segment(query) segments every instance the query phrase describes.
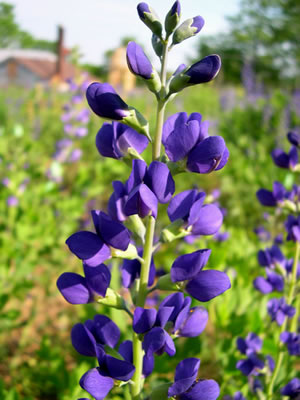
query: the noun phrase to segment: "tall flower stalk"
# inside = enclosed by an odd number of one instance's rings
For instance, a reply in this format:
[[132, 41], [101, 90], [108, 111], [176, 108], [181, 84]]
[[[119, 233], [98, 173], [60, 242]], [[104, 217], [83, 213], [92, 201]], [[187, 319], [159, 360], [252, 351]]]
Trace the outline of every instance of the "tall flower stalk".
[[[103, 400], [110, 391], [122, 381], [130, 387], [132, 399], [139, 400], [145, 397], [143, 387], [145, 379], [153, 372], [155, 357], [165, 353], [171, 357], [177, 352], [173, 338], [198, 336], [205, 328], [208, 318], [207, 310], [202, 306], [191, 307], [191, 296], [201, 302], [206, 302], [220, 295], [231, 287], [230, 281], [225, 272], [204, 268], [208, 262], [211, 249], [201, 249], [189, 254], [183, 254], [173, 260], [170, 272], [156, 277], [154, 252], [159, 249], [161, 243], [169, 243], [187, 236], [214, 235], [219, 231], [223, 218], [221, 211], [215, 204], [205, 204], [206, 194], [194, 189], [175, 194], [175, 184], [172, 174], [183, 172], [210, 173], [225, 167], [229, 153], [222, 136], [209, 136], [207, 123], [197, 111], [188, 116], [184, 111], [164, 119], [166, 105], [179, 92], [188, 86], [209, 82], [217, 75], [221, 65], [219, 55], [208, 56], [189, 67], [181, 64], [167, 82], [167, 58], [169, 50], [184, 40], [196, 35], [203, 28], [204, 20], [199, 16], [188, 19], [178, 26], [181, 13], [180, 2], [176, 0], [165, 19], [165, 29], [153, 9], [144, 2], [137, 6], [139, 16], [152, 32], [152, 42], [154, 50], [161, 62], [161, 71], [157, 72], [140, 46], [134, 42], [129, 43], [127, 49], [127, 63], [131, 72], [140, 77], [157, 100], [156, 124], [153, 137], [150, 133], [148, 122], [138, 110], [126, 104], [109, 84], [95, 82], [88, 87], [86, 95], [92, 111], [99, 116], [114, 122], [103, 124], [96, 137], [96, 146], [102, 156], [115, 158], [133, 166], [127, 182], [113, 181], [114, 191], [109, 200], [106, 213], [100, 210], [92, 210], [92, 216], [95, 232], [85, 231], [76, 232], [65, 241], [69, 248], [83, 263], [84, 276], [70, 272], [62, 273], [57, 282], [57, 286], [67, 301], [73, 304], [82, 304], [94, 301], [107, 306], [124, 310], [132, 319], [132, 341], [126, 340], [119, 344], [120, 331], [117, 325], [105, 315], [96, 315], [94, 319], [77, 324], [72, 329], [71, 337], [73, 346], [80, 354], [97, 358], [99, 366], [86, 372], [80, 380], [80, 386], [97, 400]], [[215, 400], [219, 395], [219, 385], [213, 380], [197, 380], [200, 359], [188, 358], [178, 363], [173, 382], [155, 388], [150, 398], [206, 399]], [[121, 273], [123, 287], [131, 293], [127, 300], [110, 287], [112, 273], [105, 263], [112, 258], [122, 259]], [[157, 233], [156, 222], [159, 216], [159, 204], [168, 204], [169, 225]], [[146, 305], [148, 294], [155, 291], [160, 297], [164, 291], [172, 292], [161, 301], [157, 308]], [[152, 147], [152, 162], [148, 166], [142, 155], [148, 144]], [[162, 144], [165, 151], [162, 155]]]

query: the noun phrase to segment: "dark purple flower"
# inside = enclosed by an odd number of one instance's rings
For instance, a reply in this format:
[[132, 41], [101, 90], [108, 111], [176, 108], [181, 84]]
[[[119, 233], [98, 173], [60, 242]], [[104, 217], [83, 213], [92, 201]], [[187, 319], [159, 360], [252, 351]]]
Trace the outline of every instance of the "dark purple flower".
[[97, 210], [93, 210], [92, 213], [96, 233], [85, 231], [80, 231], [70, 236], [66, 242], [72, 253], [76, 255], [80, 259], [84, 261], [86, 265], [94, 267], [111, 257], [111, 253], [110, 246], [124, 251], [127, 249], [130, 242], [130, 235], [127, 229], [120, 223], [111, 219], [110, 217], [103, 212]]
[[256, 354], [257, 353], [251, 353], [246, 359], [240, 360], [237, 362], [236, 367], [238, 369], [246, 376], [253, 375], [257, 375], [259, 371], [260, 370], [264, 368], [264, 361], [261, 360]]
[[207, 310], [203, 307], [194, 307], [190, 308], [186, 312], [184, 308], [179, 314], [175, 322], [174, 329], [174, 333], [182, 337], [197, 337], [202, 333], [205, 328], [208, 321], [208, 314]]
[[144, 337], [143, 344], [143, 348], [147, 356], [151, 354], [155, 353], [159, 355], [163, 354], [164, 351], [170, 356], [174, 356], [176, 352], [176, 349], [173, 341], [169, 334], [165, 331], [162, 327], [156, 326], [146, 333]]
[[84, 269], [85, 277], [75, 273], [70, 272], [66, 272], [61, 275], [60, 276], [57, 281], [57, 287], [65, 299], [72, 304], [84, 304], [93, 301], [94, 295], [98, 295], [105, 297], [107, 288], [110, 286], [111, 275], [109, 270], [105, 264], [101, 264], [97, 266], [90, 267], [84, 264]]
[[272, 153], [271, 153], [273, 161], [278, 167], [293, 170], [296, 165], [298, 162], [298, 154], [296, 146], [292, 146], [289, 152], [290, 153], [285, 153], [283, 150], [278, 148], [272, 151]]
[[262, 293], [265, 294], [272, 293], [270, 292], [276, 291], [280, 292], [283, 291], [284, 285], [284, 280], [282, 276], [272, 271], [268, 270], [267, 271], [267, 278], [265, 278], [261, 276], [257, 277], [253, 282], [254, 287]]
[[264, 250], [259, 250], [258, 255], [258, 261], [260, 265], [264, 267], [275, 268], [277, 264], [281, 266], [285, 266], [286, 260], [279, 247], [275, 245], [274, 244], [271, 248], [267, 248]]
[[132, 41], [127, 44], [127, 63], [130, 70], [133, 74], [141, 77], [145, 79], [150, 79], [153, 72], [153, 68], [151, 63], [148, 58], [145, 54], [141, 46], [136, 43]]
[[205, 197], [205, 193], [201, 192], [197, 193], [197, 190], [187, 190], [176, 195], [171, 200], [167, 211], [171, 222], [181, 219], [183, 220], [187, 227], [191, 229], [191, 234], [196, 235], [212, 235], [218, 232], [223, 222], [223, 216], [219, 208], [212, 204], [204, 205], [203, 204]]
[[[125, 361], [130, 362], [128, 363], [133, 363], [133, 348], [132, 341], [128, 340], [122, 342], [119, 347], [119, 353], [121, 354]], [[143, 360], [143, 373], [144, 377], [145, 377], [149, 376], [152, 372], [154, 368], [154, 358], [153, 354], [147, 354], [149, 355], [144, 355]]]
[[210, 81], [214, 79], [218, 73], [221, 67], [221, 58], [217, 55], [211, 55], [206, 57], [194, 64], [185, 72], [184, 71], [184, 75], [189, 77], [188, 84], [196, 84], [205, 83]]
[[[121, 270], [122, 281], [122, 285], [127, 288], [129, 288], [133, 285], [134, 281], [140, 277], [141, 265], [140, 261], [136, 259], [132, 260], [124, 259], [123, 264]], [[153, 257], [152, 256], [150, 267], [148, 283], [148, 286], [152, 286], [154, 282], [156, 271], [153, 259]], [[142, 251], [137, 252], [141, 258], [142, 256]]]
[[126, 188], [126, 187], [122, 182], [118, 181], [113, 181], [112, 183], [114, 190], [114, 191], [110, 197], [108, 203], [108, 213], [111, 218], [117, 221], [121, 222], [126, 221], [127, 217], [124, 212], [124, 208], [128, 195]]
[[89, 105], [95, 114], [101, 117], [110, 119], [115, 120], [121, 120], [125, 117], [128, 117], [130, 114], [128, 106], [115, 91], [111, 85], [107, 83], [101, 83], [93, 82], [88, 88], [86, 94], [87, 100]]
[[211, 136], [206, 138], [202, 141], [189, 153], [187, 162], [187, 166], [188, 170], [192, 172], [203, 173], [209, 173], [215, 170], [219, 170], [223, 168], [226, 164], [229, 156], [229, 152], [225, 144], [224, 139], [220, 136]]
[[83, 324], [79, 323], [74, 325], [71, 332], [71, 336], [72, 344], [76, 351], [80, 354], [86, 356], [95, 357], [98, 355], [98, 351], [100, 347], [108, 346], [114, 348], [118, 342], [120, 338], [120, 331], [117, 325], [111, 320], [107, 316], [98, 314], [94, 318], [94, 320], [88, 320]]
[[200, 360], [196, 358], [188, 358], [181, 361], [177, 366], [175, 372], [174, 383], [169, 387], [168, 392], [168, 397], [175, 397], [181, 400], [216, 400], [220, 393], [219, 385], [213, 380], [201, 380], [197, 381], [197, 376], [200, 365]]
[[96, 146], [99, 152], [102, 156], [116, 159], [120, 159], [128, 153], [128, 149], [132, 148], [138, 152], [138, 153], [142, 153], [146, 148], [149, 142], [145, 136], [139, 134], [133, 129], [121, 123], [113, 121], [112, 124], [108, 123], [104, 123], [100, 130], [98, 132], [96, 136]]
[[279, 182], [274, 182], [273, 185], [273, 191], [269, 191], [265, 189], [259, 189], [256, 194], [258, 199], [263, 206], [266, 206], [275, 207], [283, 201], [287, 192], [286, 191], [283, 185]]
[[288, 235], [287, 236], [287, 240], [300, 241], [300, 217], [296, 217], [292, 215], [289, 215], [285, 223], [285, 227], [287, 231]]
[[297, 400], [299, 396], [300, 392], [300, 379], [296, 378], [293, 378], [290, 382], [281, 389], [280, 393], [285, 396], [288, 396], [289, 398]]
[[175, 191], [175, 183], [169, 170], [166, 164], [158, 161], [154, 161], [148, 166], [144, 181], [146, 184], [155, 195], [160, 203], [164, 204], [170, 201]]
[[291, 132], [293, 131], [289, 132], [288, 131], [287, 137], [290, 143], [295, 146], [298, 147], [300, 146], [300, 134], [296, 132]]
[[276, 321], [279, 326], [281, 326], [286, 318], [292, 318], [296, 312], [295, 308], [287, 304], [284, 297], [283, 297], [279, 299], [277, 298], [273, 298], [268, 301], [267, 305], [267, 309], [268, 313], [270, 316], [272, 321]]
[[294, 332], [283, 332], [280, 336], [280, 340], [284, 343], [286, 344], [289, 354], [295, 356], [300, 356], [300, 334], [298, 334]]
[[157, 313], [155, 309], [145, 309], [140, 307], [136, 307], [133, 318], [133, 330], [138, 334], [147, 332], [148, 331], [154, 326], [156, 319]]
[[257, 335], [253, 333], [249, 333], [245, 339], [239, 337], [236, 342], [238, 350], [243, 354], [248, 355], [255, 353], [260, 351], [262, 347], [262, 341]]

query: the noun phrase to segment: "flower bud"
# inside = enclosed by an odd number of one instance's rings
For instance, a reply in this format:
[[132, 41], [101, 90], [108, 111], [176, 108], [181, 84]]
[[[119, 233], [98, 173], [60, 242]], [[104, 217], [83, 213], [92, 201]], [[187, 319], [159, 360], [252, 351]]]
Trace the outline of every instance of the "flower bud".
[[95, 114], [103, 118], [119, 121], [131, 127], [140, 133], [144, 135], [151, 141], [151, 137], [149, 135], [149, 128], [148, 123], [142, 115], [137, 110], [132, 107], [129, 107], [115, 91], [111, 85], [107, 83], [102, 83], [94, 82], [87, 88], [86, 97], [89, 105]]
[[138, 4], [137, 8], [138, 14], [141, 20], [148, 26], [151, 31], [159, 37], [161, 38], [162, 32], [162, 25], [155, 11], [147, 4], [143, 2]]
[[204, 25], [204, 19], [200, 16], [196, 16], [185, 21], [178, 27], [174, 33], [173, 38], [172, 45], [175, 45], [191, 37], [196, 35], [201, 30]]
[[157, 94], [161, 88], [161, 83], [160, 78], [157, 72], [153, 67], [151, 63], [145, 54], [142, 48], [136, 43], [132, 41], [128, 43], [127, 50], [127, 63], [130, 70], [133, 74], [139, 76], [145, 80], [145, 82], [149, 88], [149, 90]]
[[210, 55], [201, 60], [194, 64], [186, 70], [174, 76], [170, 84], [170, 92], [173, 93], [178, 92], [182, 90], [186, 87], [197, 84], [206, 83], [210, 81], [215, 78], [219, 71], [221, 67], [221, 58], [217, 55]]
[[163, 53], [163, 46], [160, 39], [157, 35], [153, 34], [152, 37], [152, 46], [155, 52], [158, 57], [161, 57]]
[[180, 19], [181, 11], [180, 1], [176, 0], [172, 7], [168, 13], [165, 20], [165, 29], [168, 37], [171, 33], [172, 33], [178, 24]]

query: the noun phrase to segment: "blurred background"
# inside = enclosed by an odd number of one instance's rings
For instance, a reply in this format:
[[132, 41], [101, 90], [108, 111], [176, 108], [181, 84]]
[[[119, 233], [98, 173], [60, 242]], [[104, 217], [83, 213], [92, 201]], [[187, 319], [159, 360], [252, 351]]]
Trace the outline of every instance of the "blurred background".
[[[126, 180], [130, 171], [126, 165], [114, 160], [101, 158], [94, 144], [96, 134], [103, 122], [89, 112], [84, 93], [90, 81], [110, 82], [128, 103], [143, 113], [153, 130], [155, 113], [154, 98], [128, 70], [125, 57], [128, 40], [134, 40], [141, 44], [154, 65], [159, 67], [159, 63], [151, 47], [151, 33], [138, 19], [134, 0], [87, 0], [39, 2], [35, 0], [0, 1], [0, 398], [7, 400], [66, 400], [87, 397], [77, 384], [81, 376], [95, 361], [77, 355], [70, 342], [71, 325], [93, 316], [95, 311], [104, 312], [120, 322], [123, 340], [129, 338], [126, 322], [116, 311], [100, 309], [93, 305], [73, 307], [63, 300], [56, 287], [56, 279], [64, 271], [81, 272], [81, 264], [67, 249], [64, 241], [78, 229], [91, 229], [89, 210], [96, 208], [105, 209], [113, 180]], [[290, 129], [300, 133], [300, 4], [298, 0], [236, 0], [201, 2], [182, 0], [183, 20], [200, 14], [206, 22], [201, 34], [172, 49], [168, 71], [171, 75], [180, 63], [190, 64], [212, 53], [220, 54], [223, 64], [220, 75], [210, 84], [190, 88], [179, 94], [167, 109], [167, 115], [181, 111], [201, 113], [204, 119], [210, 121], [210, 135], [217, 134], [224, 136], [231, 155], [227, 167], [212, 176], [185, 174], [176, 177], [176, 192], [195, 186], [204, 189], [224, 209], [224, 238], [199, 239], [195, 244], [174, 244], [156, 257], [156, 266], [168, 272], [176, 253], [209, 246], [212, 250], [211, 264], [217, 269], [227, 270], [232, 278], [234, 289], [209, 303], [210, 324], [200, 338], [180, 339], [177, 359], [184, 356], [198, 356], [202, 359], [201, 377], [215, 378], [221, 384], [222, 394], [230, 394], [247, 384], [235, 367], [236, 361], [235, 338], [253, 331], [264, 336], [265, 299], [253, 290], [251, 280], [257, 273], [256, 253], [260, 238], [253, 231], [260, 225], [273, 226], [272, 234], [276, 235], [276, 224], [256, 201], [255, 193], [261, 187], [271, 188], [272, 181], [283, 179], [288, 190], [293, 185], [293, 176], [272, 165], [270, 151], [279, 145], [286, 149], [285, 135]], [[177, 362], [164, 356], [156, 369], [161, 377], [172, 379]], [[171, 6], [171, 2], [152, 0], [151, 5], [163, 19]], [[272, 344], [266, 338], [264, 350], [272, 352]], [[122, 399], [122, 390], [110, 398]], [[155, 373], [148, 385], [156, 380]]]

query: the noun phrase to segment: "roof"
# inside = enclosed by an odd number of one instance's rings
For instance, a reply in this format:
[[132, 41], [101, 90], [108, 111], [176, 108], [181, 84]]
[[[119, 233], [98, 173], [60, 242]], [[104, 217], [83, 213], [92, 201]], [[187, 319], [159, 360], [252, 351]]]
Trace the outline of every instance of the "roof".
[[[0, 49], [0, 63], [13, 59], [19, 64], [23, 66], [44, 80], [49, 80], [57, 74], [57, 55], [48, 51], [19, 49], [18, 50], [12, 49]], [[64, 60], [62, 76], [59, 77], [64, 80], [75, 75], [75, 67], [71, 64]]]

